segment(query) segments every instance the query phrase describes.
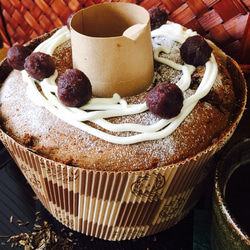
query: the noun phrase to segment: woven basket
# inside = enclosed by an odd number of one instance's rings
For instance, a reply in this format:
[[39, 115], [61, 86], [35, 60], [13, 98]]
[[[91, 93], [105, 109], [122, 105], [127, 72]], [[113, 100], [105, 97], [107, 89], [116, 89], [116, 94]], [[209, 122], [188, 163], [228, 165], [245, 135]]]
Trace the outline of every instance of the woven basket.
[[[195, 30], [200, 34], [211, 40], [225, 52], [233, 58], [240, 64], [244, 72], [250, 72], [250, 42], [250, 17], [249, 13], [250, 5], [250, 0], [157, 0], [124, 0], [122, 1], [138, 4], [148, 9], [155, 5], [165, 9], [169, 16], [169, 20], [179, 23], [188, 28]], [[29, 41], [35, 37], [51, 30], [56, 27], [66, 24], [68, 16], [72, 13], [84, 7], [112, 0], [1, 0], [1, 8], [0, 31], [4, 46], [7, 50], [14, 42], [23, 43]]]

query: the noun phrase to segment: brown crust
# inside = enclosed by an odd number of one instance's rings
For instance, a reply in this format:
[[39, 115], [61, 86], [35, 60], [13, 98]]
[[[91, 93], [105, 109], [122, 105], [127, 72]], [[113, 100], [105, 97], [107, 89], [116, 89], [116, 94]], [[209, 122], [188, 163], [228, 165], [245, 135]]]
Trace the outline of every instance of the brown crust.
[[[144, 142], [133, 145], [115, 145], [104, 141], [77, 129], [67, 124], [55, 117], [43, 108], [37, 107], [26, 98], [19, 106], [14, 106], [17, 100], [10, 98], [9, 102], [3, 102], [1, 106], [2, 129], [19, 143], [27, 146], [27, 143], [22, 143], [28, 133], [32, 139], [32, 146], [28, 143], [31, 150], [45, 157], [53, 160], [71, 165], [89, 169], [112, 171], [129, 171], [142, 170], [161, 167], [181, 161], [193, 156], [211, 145], [224, 135], [223, 131], [225, 131], [232, 121], [231, 116], [233, 107], [231, 101], [222, 105], [220, 101], [225, 100], [225, 89], [213, 92], [198, 104], [191, 114], [172, 135], [165, 139], [156, 141]], [[15, 97], [25, 95], [23, 84], [21, 79], [20, 72], [13, 71], [5, 84], [14, 84], [12, 89], [16, 90], [9, 93]], [[219, 62], [220, 71], [223, 72], [225, 85], [226, 87], [230, 86], [227, 96], [233, 99], [231, 81], [223, 62]], [[0, 67], [2, 74], [0, 74], [2, 82], [6, 78], [10, 70], [5, 60]], [[50, 33], [29, 43], [28, 46], [34, 47], [41, 41], [50, 36]], [[25, 117], [21, 118], [22, 114], [29, 111], [29, 118]], [[40, 124], [38, 131], [34, 131], [35, 124]], [[148, 119], [153, 118], [151, 114], [147, 114]], [[141, 95], [138, 99], [144, 99], [145, 95]], [[143, 119], [140, 116], [132, 119]], [[11, 80], [14, 76], [15, 81]]]

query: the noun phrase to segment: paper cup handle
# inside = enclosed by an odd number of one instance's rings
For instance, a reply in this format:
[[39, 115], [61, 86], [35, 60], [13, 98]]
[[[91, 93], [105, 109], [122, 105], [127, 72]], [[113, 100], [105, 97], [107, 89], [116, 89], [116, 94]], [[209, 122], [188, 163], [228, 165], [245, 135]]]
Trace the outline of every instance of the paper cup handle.
[[123, 36], [124, 36], [134, 41], [136, 41], [138, 38], [143, 32], [147, 25], [148, 24], [137, 24], [133, 25], [128, 28], [123, 32]]

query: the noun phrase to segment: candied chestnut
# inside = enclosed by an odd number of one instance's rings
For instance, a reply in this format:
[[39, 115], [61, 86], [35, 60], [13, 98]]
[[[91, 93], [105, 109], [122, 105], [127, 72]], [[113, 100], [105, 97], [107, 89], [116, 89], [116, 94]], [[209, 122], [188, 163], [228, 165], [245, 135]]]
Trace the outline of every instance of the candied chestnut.
[[182, 45], [180, 49], [180, 53], [182, 58], [185, 63], [193, 65], [197, 67], [198, 66], [204, 65], [209, 59], [211, 55], [212, 49], [202, 36], [197, 35], [187, 38], [186, 40]]
[[158, 85], [151, 90], [148, 94], [146, 100], [146, 104], [149, 109], [155, 116], [166, 119], [170, 119], [178, 115], [180, 112], [183, 106], [183, 100], [184, 100], [182, 91], [181, 90], [176, 84], [170, 83], [164, 83]]
[[49, 55], [41, 52], [35, 52], [33, 53], [25, 59], [24, 68], [30, 76], [37, 80], [41, 81], [42, 80], [51, 76], [54, 72], [56, 68], [53, 58]]
[[24, 68], [24, 64], [26, 57], [28, 57], [32, 52], [32, 50], [22, 45], [16, 44], [14, 44], [7, 52], [7, 61], [10, 66], [14, 69], [19, 70], [23, 70]]
[[77, 69], [67, 69], [63, 75], [58, 79], [58, 96], [60, 100], [64, 105], [74, 107], [79, 107], [87, 103], [90, 99], [92, 95], [92, 87], [90, 82], [87, 76], [81, 71]]
[[168, 16], [164, 9], [163, 9], [159, 7], [154, 6], [148, 10], [150, 16], [150, 20], [151, 30], [157, 29], [158, 28], [162, 25], [165, 24], [168, 19]]

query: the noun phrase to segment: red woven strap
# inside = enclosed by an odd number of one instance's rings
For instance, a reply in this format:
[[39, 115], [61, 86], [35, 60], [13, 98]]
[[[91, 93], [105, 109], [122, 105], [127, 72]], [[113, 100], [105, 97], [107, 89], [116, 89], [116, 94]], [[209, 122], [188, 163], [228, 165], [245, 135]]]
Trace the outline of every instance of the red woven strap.
[[[246, 58], [246, 52], [249, 53], [249, 46], [247, 42], [249, 38], [249, 18], [250, 0], [157, 0], [120, 0], [122, 1], [136, 3], [148, 9], [154, 6], [159, 6], [165, 9], [169, 16], [170, 20], [181, 24], [196, 31], [214, 42], [228, 54], [239, 62], [250, 66], [250, 59]], [[1, 0], [1, 8], [2, 20], [0, 20], [0, 31], [6, 48], [16, 42], [21, 43], [29, 41], [35, 37], [51, 30], [56, 27], [66, 24], [68, 16], [73, 12], [77, 11], [82, 8], [95, 4], [108, 1], [119, 1], [117, 0]]]
[[250, 73], [250, 38], [250, 15], [248, 15], [248, 21], [246, 25], [245, 31], [242, 39], [241, 44], [239, 55], [241, 61], [240, 61], [242, 69], [245, 72]]
[[[33, 0], [22, 0], [18, 1], [14, 0], [1, 0], [1, 12], [4, 20], [4, 24], [8, 32], [8, 36], [2, 35], [2, 29], [1, 34], [3, 37], [4, 42], [10, 46], [16, 42], [21, 43], [26, 42], [53, 29], [53, 28], [61, 26], [66, 23], [68, 17], [71, 13], [80, 9], [85, 6], [86, 1], [82, 0], [64, 0], [66, 1], [58, 0], [53, 1], [49, 0], [44, 1], [42, 0], [31, 1]], [[10, 38], [7, 41], [6, 38]]]

